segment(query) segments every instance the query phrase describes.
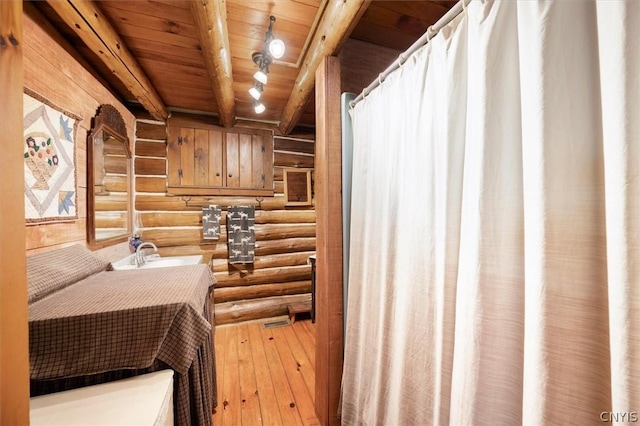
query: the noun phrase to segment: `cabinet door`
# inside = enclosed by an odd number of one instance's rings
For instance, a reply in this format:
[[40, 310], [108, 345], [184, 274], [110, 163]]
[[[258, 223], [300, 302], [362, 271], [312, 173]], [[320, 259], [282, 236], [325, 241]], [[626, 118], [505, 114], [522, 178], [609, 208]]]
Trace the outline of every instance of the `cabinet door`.
[[198, 129], [194, 129], [194, 160], [193, 175], [194, 177], [193, 186], [198, 187], [215, 187], [223, 185], [223, 151], [222, 132], [217, 130]]
[[181, 166], [179, 173], [181, 186], [193, 186], [195, 181], [194, 177], [195, 167], [195, 129], [191, 128], [181, 128], [179, 138], [180, 153], [181, 161], [180, 159]]
[[195, 154], [196, 148], [195, 129], [186, 127], [169, 127], [167, 157], [169, 167], [168, 170], [168, 187], [194, 186], [195, 182], [195, 163], [196, 159]]
[[[272, 178], [272, 161], [268, 162], [269, 154], [273, 159], [273, 149], [267, 149], [267, 144], [263, 135], [259, 134], [235, 134], [227, 133], [227, 163], [228, 167], [227, 180], [227, 186], [232, 187], [261, 189], [265, 189], [269, 188], [268, 183], [273, 189]], [[271, 179], [267, 179], [267, 175], [271, 175]]]
[[214, 126], [187, 125], [180, 126], [169, 126], [168, 156], [168, 192], [173, 194], [196, 195], [240, 195], [273, 196], [273, 135], [268, 131], [244, 128], [225, 129]]
[[273, 189], [273, 139], [271, 135], [259, 134], [254, 134], [252, 138], [252, 180], [254, 187], [265, 189]]

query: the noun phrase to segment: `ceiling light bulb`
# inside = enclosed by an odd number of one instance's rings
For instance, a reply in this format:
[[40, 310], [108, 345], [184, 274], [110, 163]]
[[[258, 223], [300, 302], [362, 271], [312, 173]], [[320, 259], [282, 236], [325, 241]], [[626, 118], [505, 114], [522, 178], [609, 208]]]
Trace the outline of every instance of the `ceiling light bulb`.
[[256, 101], [254, 104], [254, 109], [257, 114], [260, 114], [265, 111], [266, 108], [265, 107], [261, 102]]
[[263, 70], [265, 69], [261, 69], [255, 73], [253, 77], [254, 77], [254, 79], [263, 84], [266, 84], [267, 82], [267, 73]]
[[279, 39], [273, 39], [269, 44], [269, 52], [273, 58], [278, 59], [282, 57], [284, 55], [285, 51], [285, 45], [283, 41]]
[[261, 95], [262, 89], [255, 86], [250, 89], [249, 90], [250, 95], [256, 100], [259, 100]]

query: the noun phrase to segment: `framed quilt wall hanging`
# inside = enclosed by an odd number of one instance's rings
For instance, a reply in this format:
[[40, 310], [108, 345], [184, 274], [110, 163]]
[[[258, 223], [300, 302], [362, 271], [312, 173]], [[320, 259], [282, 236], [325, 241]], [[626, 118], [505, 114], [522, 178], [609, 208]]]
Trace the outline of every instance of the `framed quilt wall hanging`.
[[76, 139], [77, 127], [81, 118], [56, 106], [43, 97], [25, 87], [23, 99], [24, 116], [23, 151], [25, 190], [25, 216], [27, 225], [40, 223], [75, 220], [78, 218], [76, 177]]

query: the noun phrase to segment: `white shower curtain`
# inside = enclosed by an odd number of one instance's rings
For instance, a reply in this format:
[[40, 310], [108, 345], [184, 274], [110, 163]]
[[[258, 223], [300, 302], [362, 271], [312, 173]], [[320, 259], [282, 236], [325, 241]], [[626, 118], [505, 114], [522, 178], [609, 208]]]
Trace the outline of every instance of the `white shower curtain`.
[[342, 424], [349, 425], [599, 424], [640, 418], [640, 1], [475, 1], [464, 11], [353, 109], [354, 148], [348, 312], [342, 394]]

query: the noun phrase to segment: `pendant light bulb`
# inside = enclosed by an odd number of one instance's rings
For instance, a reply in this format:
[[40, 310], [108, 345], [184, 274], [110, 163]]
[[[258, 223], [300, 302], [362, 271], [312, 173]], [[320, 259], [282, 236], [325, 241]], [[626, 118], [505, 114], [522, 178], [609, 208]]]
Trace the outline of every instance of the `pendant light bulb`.
[[262, 83], [258, 83], [253, 87], [250, 90], [249, 88], [249, 93], [252, 97], [253, 99], [258, 100], [260, 99], [262, 91], [263, 91]]
[[253, 78], [262, 84], [266, 84], [267, 82], [267, 74], [265, 71], [267, 70], [264, 68], [262, 68], [254, 74]]
[[279, 39], [273, 39], [269, 44], [269, 52], [273, 58], [278, 59], [282, 57], [284, 55], [285, 51], [285, 45], [283, 41]]
[[254, 104], [254, 111], [258, 114], [260, 114], [266, 110], [265, 105], [258, 101], [255, 101]]

